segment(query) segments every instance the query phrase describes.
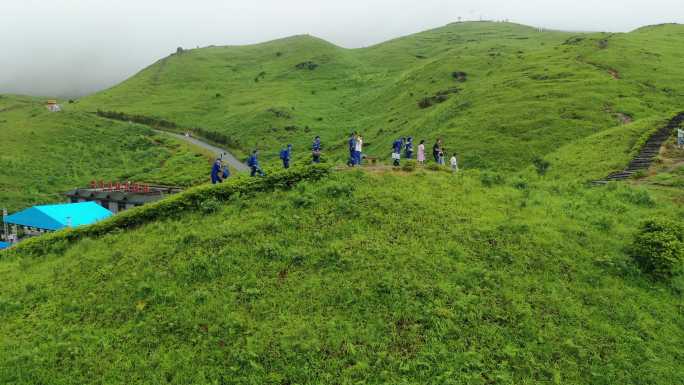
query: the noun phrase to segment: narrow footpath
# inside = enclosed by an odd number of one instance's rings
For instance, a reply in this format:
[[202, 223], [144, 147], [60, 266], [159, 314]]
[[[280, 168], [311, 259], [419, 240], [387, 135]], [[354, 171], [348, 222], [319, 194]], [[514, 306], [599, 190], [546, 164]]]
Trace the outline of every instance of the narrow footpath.
[[221, 158], [233, 168], [239, 172], [245, 172], [249, 171], [249, 167], [245, 164], [241, 162], [234, 156], [226, 150], [215, 146], [193, 137], [186, 137], [186, 136], [161, 130], [154, 130], [161, 134], [172, 136], [178, 139], [192, 144], [212, 152], [216, 155], [216, 158]]
[[638, 155], [631, 160], [627, 167], [622, 171], [612, 173], [603, 179], [593, 181], [592, 184], [597, 185], [604, 185], [611, 181], [619, 181], [628, 179], [638, 172], [649, 168], [652, 164], [657, 156], [660, 152], [661, 148], [668, 138], [672, 136], [675, 131], [684, 121], [684, 113], [680, 113], [669, 121], [668, 124], [652, 134], [640, 151]]

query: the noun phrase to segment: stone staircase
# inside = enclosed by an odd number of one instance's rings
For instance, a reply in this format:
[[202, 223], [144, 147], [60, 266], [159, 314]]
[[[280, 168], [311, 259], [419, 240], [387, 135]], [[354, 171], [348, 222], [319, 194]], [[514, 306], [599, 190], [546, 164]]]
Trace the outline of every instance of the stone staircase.
[[597, 185], [601, 185], [606, 184], [611, 181], [625, 180], [638, 172], [649, 168], [655, 158], [659, 153], [662, 146], [665, 142], [672, 134], [674, 130], [684, 122], [684, 112], [671, 119], [668, 124], [656, 132], [650, 137], [637, 156], [631, 160], [627, 168], [622, 171], [612, 173], [605, 178], [600, 180], [593, 181], [592, 184]]

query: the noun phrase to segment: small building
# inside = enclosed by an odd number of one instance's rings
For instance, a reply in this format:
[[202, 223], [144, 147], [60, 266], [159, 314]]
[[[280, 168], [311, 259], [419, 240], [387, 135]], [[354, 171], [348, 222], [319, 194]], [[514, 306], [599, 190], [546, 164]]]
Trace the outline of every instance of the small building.
[[93, 224], [109, 217], [113, 215], [112, 212], [93, 202], [81, 202], [83, 203], [49, 205], [35, 206], [14, 214], [8, 216], [3, 219], [5, 223], [23, 228], [28, 235], [38, 235], [42, 233], [60, 230], [69, 227], [75, 227]]
[[72, 203], [85, 202], [95, 202], [115, 214], [126, 210], [163, 199], [165, 197], [181, 192], [182, 188], [176, 187], [148, 185], [149, 184], [102, 182], [91, 182], [91, 186], [87, 188], [78, 188], [70, 191], [65, 194]]
[[57, 100], [48, 100], [46, 106], [49, 111], [53, 112], [57, 112], [61, 111], [61, 107], [58, 103]]

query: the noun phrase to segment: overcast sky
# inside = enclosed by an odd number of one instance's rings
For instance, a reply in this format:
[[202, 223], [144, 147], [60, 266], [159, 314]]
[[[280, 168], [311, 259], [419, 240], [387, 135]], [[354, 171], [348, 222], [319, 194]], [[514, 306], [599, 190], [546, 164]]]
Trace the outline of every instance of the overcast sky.
[[628, 31], [644, 25], [671, 22], [684, 23], [684, 3], [680, 0], [338, 0], [53, 0], [0, 0], [0, 93], [13, 93], [52, 96], [82, 95], [114, 85], [175, 50], [179, 46], [188, 47], [255, 43], [296, 34], [311, 34], [345, 47], [359, 47], [450, 23], [461, 17], [465, 20], [490, 19], [505, 19], [534, 26], [577, 31]]

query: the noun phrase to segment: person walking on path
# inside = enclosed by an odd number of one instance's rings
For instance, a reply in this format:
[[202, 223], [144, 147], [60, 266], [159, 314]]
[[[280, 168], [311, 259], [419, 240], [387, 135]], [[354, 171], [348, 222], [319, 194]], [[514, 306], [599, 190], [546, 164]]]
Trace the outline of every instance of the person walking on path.
[[432, 149], [434, 159], [436, 163], [439, 163], [439, 154], [441, 150], [441, 139], [437, 139], [434, 145], [433, 146], [433, 151]]
[[291, 159], [292, 145], [288, 144], [287, 148], [282, 150], [281, 149], [280, 155], [281, 161], [282, 159], [284, 169], [289, 169], [289, 164]]
[[459, 169], [458, 166], [457, 155], [458, 154], [454, 153], [450, 160], [450, 164], [451, 166], [452, 172], [456, 173]]
[[418, 148], [417, 161], [422, 165], [424, 164], [425, 160], [425, 141], [423, 140], [421, 140], [419, 145]]
[[222, 164], [220, 159], [216, 159], [212, 167], [211, 174], [211, 180], [212, 184], [222, 183], [221, 174]]
[[405, 146], [405, 155], [407, 159], [412, 159], [413, 157], [413, 139], [412, 137], [408, 137]]
[[680, 149], [684, 149], [684, 129], [682, 128], [678, 128], [677, 131], [677, 142], [678, 146]]
[[393, 143], [392, 153], [393, 165], [396, 167], [400, 166], [401, 152], [403, 145], [403, 138], [401, 138], [396, 140]]
[[350, 137], [349, 142], [348, 140], [349, 152], [349, 158], [348, 165], [352, 167], [355, 165], [356, 138], [357, 136], [356, 132], [353, 132]]
[[313, 142], [312, 147], [312, 159], [313, 163], [320, 163], [321, 151], [321, 141], [320, 136], [316, 136]]
[[363, 137], [359, 134], [358, 133], [356, 137], [355, 148], [355, 154], [354, 152], [355, 158], [355, 164], [360, 166], [362, 161], [363, 141]]
[[260, 170], [258, 159], [258, 150], [255, 149], [249, 157], [247, 165], [250, 167], [251, 171], [250, 175], [253, 177], [257, 175], [264, 177], [265, 175], [261, 169]]

